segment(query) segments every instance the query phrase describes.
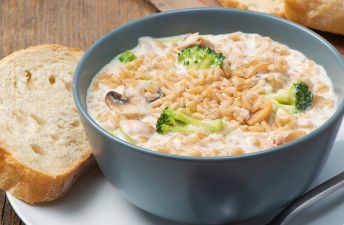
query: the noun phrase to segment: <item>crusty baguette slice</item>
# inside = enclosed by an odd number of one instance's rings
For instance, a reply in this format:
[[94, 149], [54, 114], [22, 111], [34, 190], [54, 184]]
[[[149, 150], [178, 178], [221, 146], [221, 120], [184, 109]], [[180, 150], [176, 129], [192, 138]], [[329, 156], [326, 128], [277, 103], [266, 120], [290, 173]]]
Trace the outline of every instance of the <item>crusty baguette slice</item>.
[[80, 49], [67, 48], [59, 45], [40, 45], [18, 51], [6, 57], [0, 61], [0, 188], [29, 203], [35, 203], [53, 200], [61, 196], [66, 192], [81, 173], [94, 161], [91, 150], [79, 120], [78, 114], [72, 97], [71, 86], [71, 81], [75, 68], [83, 53]]
[[303, 25], [309, 27], [320, 30], [344, 35], [344, 0], [285, 0], [285, 14], [287, 18]]
[[235, 8], [246, 9], [270, 14], [281, 17], [284, 17], [284, 0], [219, 0], [219, 1], [224, 7]]

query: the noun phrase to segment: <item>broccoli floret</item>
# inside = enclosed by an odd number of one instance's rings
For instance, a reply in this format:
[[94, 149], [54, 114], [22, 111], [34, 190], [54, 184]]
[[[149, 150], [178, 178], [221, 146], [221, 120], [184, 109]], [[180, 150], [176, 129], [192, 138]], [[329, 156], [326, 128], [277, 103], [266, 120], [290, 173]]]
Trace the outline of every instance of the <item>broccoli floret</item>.
[[125, 52], [119, 57], [119, 61], [121, 61], [123, 63], [127, 63], [132, 61], [136, 59], [137, 58], [131, 51], [127, 51]]
[[291, 113], [295, 113], [304, 111], [308, 109], [312, 106], [313, 102], [313, 95], [309, 88], [305, 83], [301, 82], [295, 82], [287, 89], [282, 90], [272, 95], [272, 99], [275, 104], [276, 108], [280, 107]]
[[218, 119], [216, 120], [200, 120], [194, 119], [181, 112], [173, 110], [167, 107], [162, 113], [159, 118], [156, 125], [156, 131], [161, 134], [164, 134], [170, 132], [190, 133], [194, 133], [198, 131], [203, 131], [209, 133], [213, 133], [220, 132], [223, 127], [223, 121]]
[[178, 53], [178, 62], [190, 69], [205, 69], [217, 67], [222, 67], [225, 58], [222, 53], [217, 53], [213, 50], [211, 48], [198, 46], [195, 46], [191, 47], [182, 49], [180, 53]]
[[135, 145], [136, 143], [136, 141], [126, 134], [122, 129], [119, 128], [115, 130], [116, 131], [110, 132], [110, 133], [118, 138], [123, 140], [127, 142]]

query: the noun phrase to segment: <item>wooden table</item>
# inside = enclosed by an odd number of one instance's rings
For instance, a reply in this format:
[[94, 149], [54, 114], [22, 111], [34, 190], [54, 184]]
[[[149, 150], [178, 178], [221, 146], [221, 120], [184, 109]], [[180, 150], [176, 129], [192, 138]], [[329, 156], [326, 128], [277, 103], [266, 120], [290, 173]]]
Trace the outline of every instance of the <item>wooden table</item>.
[[[116, 27], [126, 22], [158, 11], [154, 6], [144, 0], [0, 0], [0, 58], [1, 58], [16, 50], [25, 48], [31, 45], [47, 43], [56, 43], [71, 47], [88, 48], [95, 40]], [[6, 197], [4, 192], [0, 191], [0, 217], [1, 225], [15, 225], [24, 224], [18, 217], [10, 205]], [[336, 45], [344, 56], [344, 36], [339, 36], [321, 33], [329, 40]]]

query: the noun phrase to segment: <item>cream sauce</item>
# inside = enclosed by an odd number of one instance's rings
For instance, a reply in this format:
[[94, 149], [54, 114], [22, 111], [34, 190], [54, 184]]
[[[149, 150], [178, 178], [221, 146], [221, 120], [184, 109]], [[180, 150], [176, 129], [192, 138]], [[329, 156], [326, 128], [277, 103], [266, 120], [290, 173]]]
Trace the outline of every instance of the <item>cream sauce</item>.
[[[254, 58], [271, 61], [273, 67], [278, 60], [285, 60], [288, 69], [282, 74], [278, 72], [263, 72], [256, 75], [254, 79], [260, 80], [264, 85], [265, 93], [274, 90], [267, 80], [269, 76], [273, 76], [275, 80], [280, 80], [284, 89], [296, 81], [303, 81], [309, 85], [317, 102], [311, 109], [294, 115], [296, 127], [289, 129], [273, 129], [267, 132], [253, 132], [242, 130], [239, 123], [234, 120], [224, 119], [225, 127], [221, 133], [208, 134], [199, 141], [192, 142], [198, 138], [196, 134], [169, 133], [161, 135], [155, 132], [155, 126], [159, 113], [154, 112], [144, 97], [143, 90], [150, 82], [146, 80], [138, 80], [135, 86], [127, 85], [125, 92], [126, 97], [137, 97], [136, 102], [129, 110], [137, 110], [143, 115], [136, 118], [129, 118], [125, 115], [110, 109], [104, 102], [104, 97], [109, 91], [114, 90], [120, 91], [126, 84], [115, 88], [100, 82], [97, 89], [94, 84], [105, 73], [115, 75], [121, 72], [126, 65], [120, 62], [117, 56], [101, 69], [90, 86], [87, 97], [87, 106], [89, 114], [105, 129], [110, 131], [119, 127], [136, 141], [139, 146], [155, 150], [166, 152], [176, 154], [191, 155], [193, 151], [201, 152], [200, 156], [211, 156], [232, 155], [236, 149], [241, 149], [245, 154], [273, 147], [285, 142], [278, 143], [295, 129], [308, 133], [320, 126], [334, 113], [337, 103], [337, 98], [334, 92], [332, 83], [323, 67], [310, 60], [297, 50], [293, 50], [282, 44], [273, 41], [266, 37], [262, 37], [256, 34], [248, 34], [237, 32], [232, 34], [210, 35], [199, 35], [207, 41], [211, 43], [217, 52], [221, 52], [231, 62], [230, 70], [241, 69], [243, 63], [249, 63]], [[140, 38], [136, 47], [130, 50], [138, 57], [154, 53], [152, 60], [174, 54], [175, 62], [169, 70], [176, 74], [187, 74], [187, 69], [182, 65], [177, 63], [177, 55], [176, 46], [181, 43], [187, 35], [155, 39], [148, 37]], [[137, 71], [154, 76], [160, 76], [162, 72], [158, 62], [144, 61]], [[321, 92], [316, 89], [322, 85], [327, 87]], [[273, 114], [268, 122], [273, 120]], [[277, 51], [286, 51], [283, 54]], [[279, 58], [275, 57], [277, 53]], [[240, 113], [244, 115], [245, 111]]]

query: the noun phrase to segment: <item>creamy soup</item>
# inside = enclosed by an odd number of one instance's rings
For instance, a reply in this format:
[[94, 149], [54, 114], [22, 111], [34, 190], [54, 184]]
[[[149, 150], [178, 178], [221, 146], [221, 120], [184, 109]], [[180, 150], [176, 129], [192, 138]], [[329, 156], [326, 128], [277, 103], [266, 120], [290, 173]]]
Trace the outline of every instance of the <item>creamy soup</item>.
[[336, 108], [337, 98], [333, 90], [333, 86], [324, 68], [306, 57], [300, 52], [261, 35], [237, 32], [229, 34], [213, 35], [188, 34], [172, 37], [155, 39], [150, 37], [141, 37], [136, 47], [117, 56], [101, 69], [92, 81], [87, 94], [87, 104], [88, 112], [99, 125], [110, 133], [133, 144], [164, 153], [203, 157], [236, 155], [254, 152], [270, 148], [290, 142], [307, 134], [321, 125], [333, 114]]

